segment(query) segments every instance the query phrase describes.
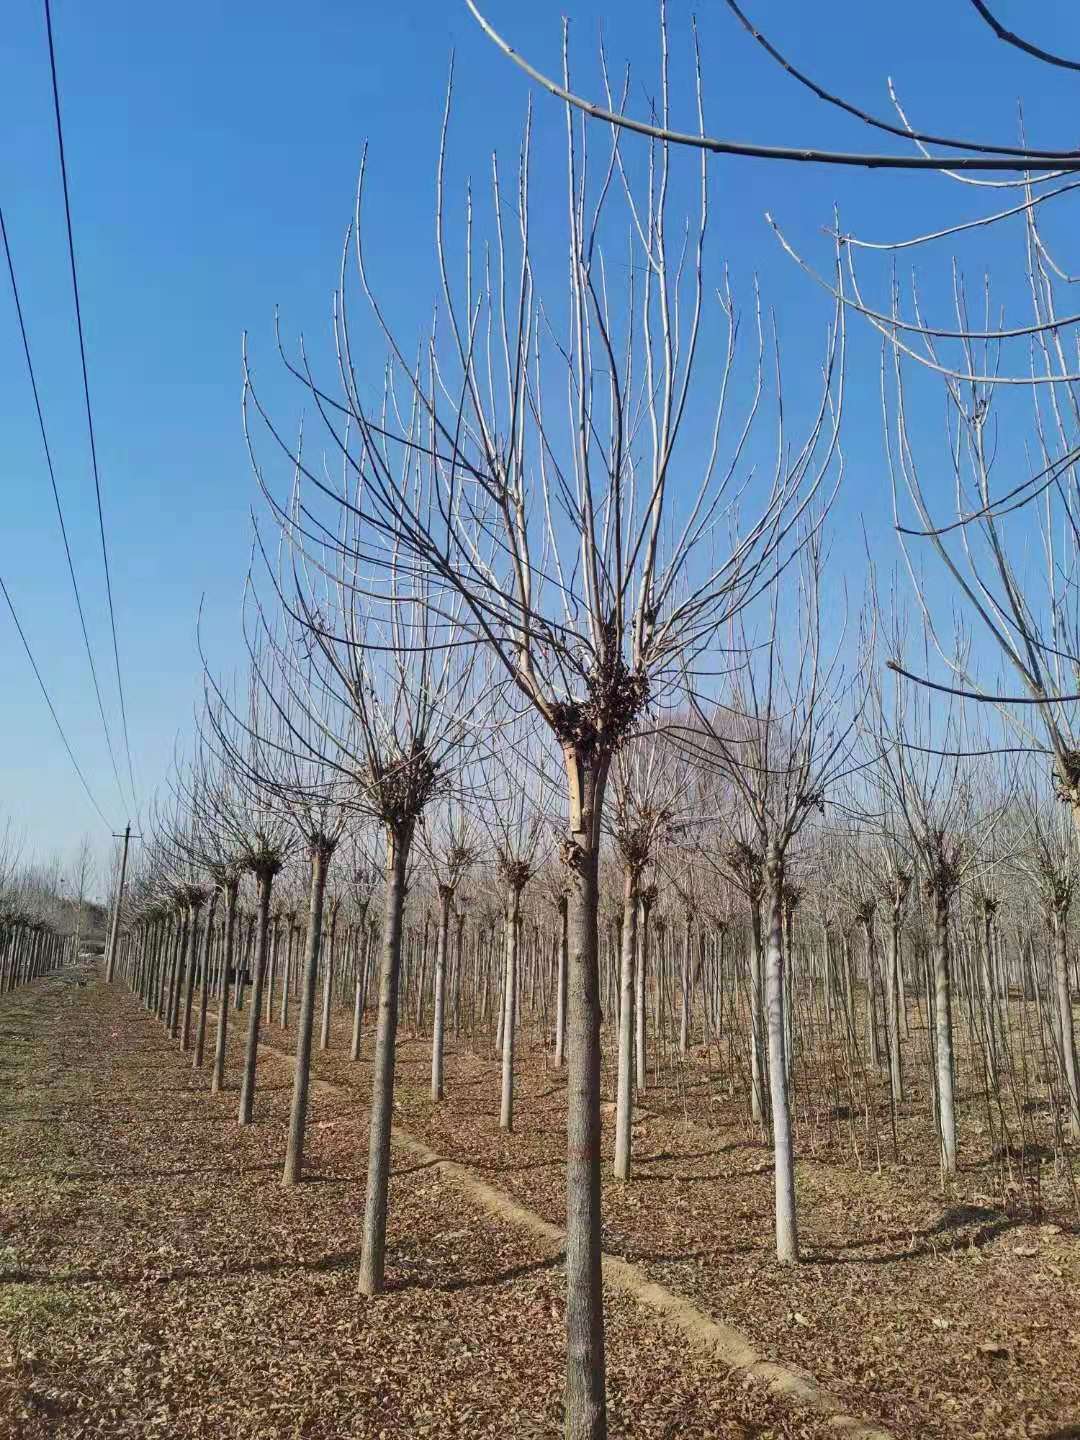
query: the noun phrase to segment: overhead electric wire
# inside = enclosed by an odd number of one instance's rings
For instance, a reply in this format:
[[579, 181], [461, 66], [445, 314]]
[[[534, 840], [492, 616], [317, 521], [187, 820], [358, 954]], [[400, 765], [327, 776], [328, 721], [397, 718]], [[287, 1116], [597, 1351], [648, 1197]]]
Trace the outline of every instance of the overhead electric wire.
[[89, 638], [82, 600], [74, 568], [65, 519], [61, 502], [33, 363], [12, 254], [2, 208], [0, 206], [0, 232], [10, 279], [23, 348], [60, 529], [98, 708], [102, 723], [109, 755], [121, 800], [126, 805], [111, 735], [105, 712], [97, 671]]
[[87, 420], [108, 606], [125, 750], [133, 806], [136, 812], [138, 807], [120, 662], [116, 622], [103, 511], [99, 468], [97, 456], [75, 253], [69, 191], [53, 33], [50, 0], [44, 1], [55, 119], [62, 181], [70, 267], [82, 371], [84, 397]]
[[7, 605], [41, 691], [68, 755], [86, 794], [94, 808], [104, 823], [111, 828], [110, 823], [96, 799], [76, 758], [70, 743], [60, 721], [2, 576], [0, 576], [0, 591]]

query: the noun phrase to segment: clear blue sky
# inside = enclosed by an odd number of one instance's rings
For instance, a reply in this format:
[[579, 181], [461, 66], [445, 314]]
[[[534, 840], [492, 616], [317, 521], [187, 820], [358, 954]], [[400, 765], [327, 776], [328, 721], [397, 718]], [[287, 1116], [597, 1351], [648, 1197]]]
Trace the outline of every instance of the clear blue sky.
[[[459, 0], [332, 1], [137, 5], [131, 0], [54, 0], [54, 18], [94, 407], [132, 742], [142, 798], [161, 780], [200, 688], [194, 616], [205, 593], [205, 633], [218, 664], [238, 657], [238, 611], [255, 494], [240, 427], [240, 333], [249, 330], [266, 396], [284, 422], [299, 418], [300, 395], [281, 383], [271, 325], [278, 305], [288, 332], [323, 337], [363, 142], [371, 147], [371, 262], [402, 333], [412, 334], [435, 297], [431, 208], [436, 141], [450, 50], [457, 50], [458, 84], [453, 133], [454, 172], [485, 177], [493, 144], [512, 167], [529, 83], [482, 38]], [[1020, 95], [1031, 142], [1078, 143], [1075, 77], [1051, 73], [996, 43], [965, 0], [912, 0], [900, 9], [854, 0], [746, 0], [776, 42], [813, 75], [880, 113], [888, 111], [886, 77], [892, 75], [917, 124], [1010, 139]], [[0, 188], [69, 525], [111, 713], [115, 702], [66, 252], [43, 14], [38, 0], [7, 6], [0, 41]], [[820, 297], [777, 249], [761, 217], [767, 208], [823, 260], [820, 231], [839, 202], [847, 228], [888, 237], [977, 208], [947, 180], [725, 161], [712, 166], [714, 256], [728, 260], [742, 295], [755, 271], [778, 314], [791, 368], [817, 365], [824, 312]], [[6, 276], [0, 276], [0, 564], [79, 758], [110, 819], [125, 819], [101, 736], [64, 564]], [[81, 832], [104, 833], [73, 776], [5, 614], [0, 614], [0, 815], [12, 815], [37, 850], [68, 850]], [[861, 127], [817, 105], [771, 64], [717, 2], [701, 16], [710, 130], [765, 141], [867, 148]], [[596, 94], [596, 41], [602, 23], [612, 63], [633, 62], [637, 114], [655, 88], [655, 0], [487, 0], [490, 16], [522, 50], [556, 70], [562, 11], [570, 13], [580, 86]], [[876, 348], [864, 338], [855, 348], [849, 397], [848, 482], [838, 510], [840, 556], [860, 586], [858, 520], [863, 515], [882, 565], [894, 563], [876, 396]], [[1078, 7], [1063, 3], [1040, 6], [1035, 39], [1080, 53]], [[537, 95], [539, 178], [564, 124], [557, 101]], [[677, 73], [685, 74], [689, 4], [670, 0]], [[1005, 22], [1028, 26], [1030, 5], [998, 0]], [[1001, 259], [995, 240], [986, 239], [986, 260]]]

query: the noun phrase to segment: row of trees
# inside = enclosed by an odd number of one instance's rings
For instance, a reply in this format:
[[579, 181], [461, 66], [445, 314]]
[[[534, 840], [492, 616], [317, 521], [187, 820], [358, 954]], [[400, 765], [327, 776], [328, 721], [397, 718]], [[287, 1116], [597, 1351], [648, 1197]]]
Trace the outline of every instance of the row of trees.
[[[925, 136], [906, 120], [887, 125], [785, 69], [865, 124], [906, 135], [928, 165], [930, 145], [975, 150], [957, 168], [1012, 167], [1019, 195], [977, 222], [1021, 225], [1031, 323], [972, 325], [961, 280], [949, 325], [927, 323], [917, 294], [869, 303], [857, 265], [865, 246], [837, 228], [824, 272], [783, 243], [830, 295], [816, 397], [784, 401], [778, 336], [755, 295], [749, 347], [728, 279], [707, 280], [708, 153], [733, 147], [706, 134], [699, 63], [695, 135], [673, 131], [665, 29], [661, 90], [645, 148], [628, 154], [622, 96], [608, 95], [605, 127], [577, 121], [567, 55], [556, 90], [565, 100], [565, 266], [552, 281], [553, 207], [534, 234], [531, 114], [509, 187], [494, 162], [487, 220], [471, 188], [462, 200], [463, 230], [449, 239], [448, 105], [439, 152], [435, 222], [439, 312], [421, 343], [398, 337], [369, 268], [366, 162], [332, 318], [337, 374], [325, 381], [303, 345], [281, 355], [321, 428], [315, 457], [264, 408], [245, 360], [244, 418], [256, 475], [279, 535], [272, 546], [258, 533], [245, 610], [248, 683], [238, 690], [209, 678], [194, 761], [178, 771], [128, 933], [124, 972], [182, 1036], [201, 972], [199, 1043], [213, 975], [220, 998], [215, 1084], [220, 1085], [231, 980], [246, 945], [252, 962], [239, 1122], [253, 1117], [258, 1039], [272, 961], [297, 1000], [297, 1068], [284, 1181], [299, 1179], [319, 978], [325, 1038], [337, 976], [353, 987], [358, 1043], [370, 963], [377, 1006], [361, 1289], [382, 1287], [396, 1036], [404, 983], [422, 1014], [432, 962], [432, 1092], [441, 1095], [448, 973], [459, 1017], [502, 980], [503, 1124], [511, 1126], [518, 996], [538, 994], [554, 1007], [553, 1047], [567, 1069], [567, 1436], [602, 1437], [606, 1427], [600, 1227], [602, 978], [608, 960], [617, 1030], [616, 1169], [629, 1178], [634, 1054], [645, 1069], [650, 927], [666, 916], [653, 982], [655, 1054], [680, 998], [679, 1049], [688, 1048], [699, 982], [703, 1023], [734, 1046], [742, 1037], [751, 1117], [770, 1124], [776, 1159], [777, 1257], [797, 1260], [792, 1095], [824, 1014], [819, 1066], [844, 1054], [884, 1073], [893, 1125], [905, 1100], [905, 997], [918, 996], [932, 1030], [932, 1101], [945, 1173], [957, 1165], [957, 1008], [987, 1075], [1016, 1077], [1014, 1034], [1041, 1047], [1060, 1125], [1079, 1126], [1067, 941], [1075, 842], [1060, 815], [1080, 826], [1080, 765], [1075, 741], [1077, 377], [1055, 291], [1071, 281], [1040, 230], [1044, 208], [1072, 190], [1069, 157]], [[922, 644], [869, 595], [849, 637], [838, 585], [826, 592], [828, 514], [841, 474], [842, 382], [850, 316], [881, 335], [886, 451]], [[505, 901], [501, 937], [470, 970], [454, 901], [478, 864], [495, 874]], [[950, 575], [981, 640], [944, 633], [922, 579], [919, 545]], [[305, 862], [306, 920], [281, 955], [274, 896], [296, 853]], [[550, 873], [558, 945], [524, 947], [523, 894]], [[1002, 874], [1032, 879], [1016, 946], [1001, 946]], [[949, 426], [939, 442], [911, 420], [929, 380], [944, 384]], [[1025, 687], [1019, 696], [988, 683], [977, 662], [987, 635]], [[409, 891], [436, 906], [434, 961], [407, 925]], [[602, 868], [617, 870], [615, 943], [602, 953]], [[963, 715], [961, 699], [988, 700], [1010, 743]], [[346, 926], [327, 876], [348, 855]], [[816, 875], [821, 941], [813, 947], [803, 890]], [[237, 919], [245, 876], [256, 892], [252, 928]], [[924, 246], [974, 227], [968, 221], [903, 241]], [[853, 953], [843, 905], [864, 938], [861, 982]], [[945, 466], [954, 505], [940, 515], [946, 488], [922, 477]], [[865, 1046], [857, 1038], [856, 993], [869, 1011]], [[1027, 372], [1010, 371], [1005, 356], [1021, 344]], [[1019, 431], [1017, 398], [1036, 401]], [[924, 939], [904, 944], [917, 911]], [[722, 948], [737, 913], [739, 942]], [[219, 928], [198, 918], [221, 906]]]
[[70, 865], [65, 866], [59, 857], [45, 863], [25, 860], [17, 832], [10, 821], [0, 827], [0, 994], [72, 962], [87, 941], [102, 939], [104, 912], [91, 899], [96, 870], [90, 840], [82, 840]]

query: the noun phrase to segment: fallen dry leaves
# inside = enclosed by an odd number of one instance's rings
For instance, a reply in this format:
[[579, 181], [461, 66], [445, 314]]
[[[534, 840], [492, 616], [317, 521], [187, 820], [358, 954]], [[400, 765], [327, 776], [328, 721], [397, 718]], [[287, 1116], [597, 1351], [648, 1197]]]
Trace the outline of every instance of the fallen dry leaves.
[[[257, 1124], [241, 1132], [235, 1124], [235, 1094], [211, 1098], [206, 1085], [129, 995], [66, 976], [17, 993], [0, 1004], [0, 1434], [31, 1440], [58, 1437], [379, 1437], [383, 1436], [556, 1437], [560, 1431], [564, 1294], [558, 1257], [512, 1227], [476, 1210], [435, 1168], [401, 1161], [393, 1179], [389, 1293], [372, 1302], [356, 1294], [365, 1153], [363, 1108], [349, 1091], [316, 1090], [311, 1113], [311, 1182], [291, 1191], [278, 1184], [288, 1105], [287, 1066], [270, 1058], [261, 1064]], [[823, 1419], [801, 1414], [693, 1353], [624, 1297], [610, 1296], [607, 1311], [612, 1435], [660, 1437], [819, 1437], [831, 1432]]]

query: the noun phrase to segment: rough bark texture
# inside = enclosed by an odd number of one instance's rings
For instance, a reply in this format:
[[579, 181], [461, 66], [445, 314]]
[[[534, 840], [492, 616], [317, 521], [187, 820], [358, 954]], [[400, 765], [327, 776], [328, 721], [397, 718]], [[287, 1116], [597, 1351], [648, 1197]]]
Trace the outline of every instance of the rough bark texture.
[[325, 845], [314, 843], [311, 848], [310, 861], [309, 914], [301, 992], [294, 1074], [286, 1155], [282, 1180], [284, 1186], [299, 1184], [302, 1174], [304, 1141], [309, 1088], [314, 1011], [321, 937], [323, 905], [330, 852]]
[[768, 857], [769, 917], [766, 960], [766, 995], [770, 1091], [773, 1121], [777, 1258], [780, 1264], [795, 1264], [799, 1257], [795, 1203], [794, 1158], [785, 1048], [784, 1003], [784, 856], [775, 843], [770, 846]]
[[385, 911], [374, 1059], [373, 1095], [370, 1122], [369, 1158], [359, 1287], [362, 1294], [375, 1295], [383, 1289], [395, 1059], [395, 1049], [406, 867], [412, 828], [389, 832], [385, 895]]

